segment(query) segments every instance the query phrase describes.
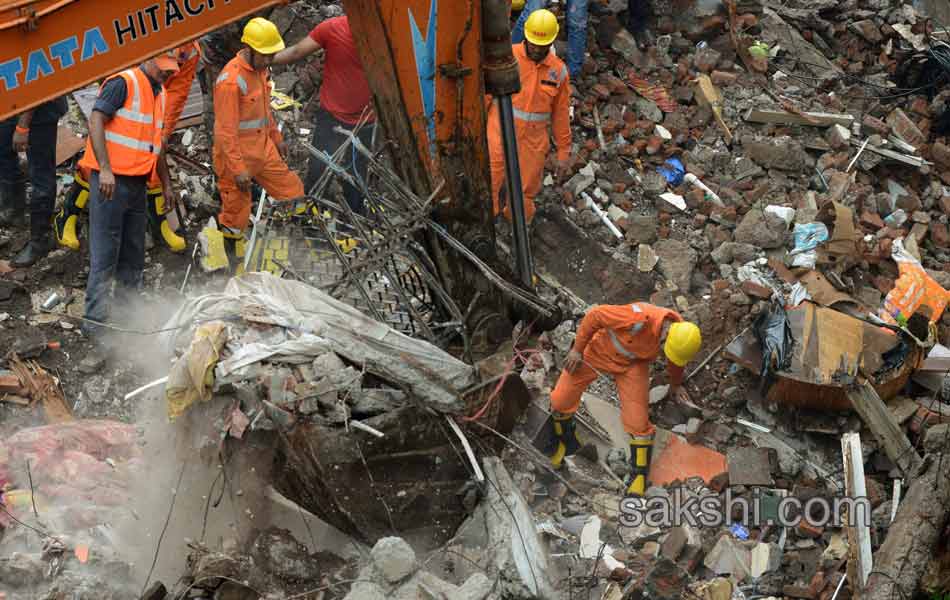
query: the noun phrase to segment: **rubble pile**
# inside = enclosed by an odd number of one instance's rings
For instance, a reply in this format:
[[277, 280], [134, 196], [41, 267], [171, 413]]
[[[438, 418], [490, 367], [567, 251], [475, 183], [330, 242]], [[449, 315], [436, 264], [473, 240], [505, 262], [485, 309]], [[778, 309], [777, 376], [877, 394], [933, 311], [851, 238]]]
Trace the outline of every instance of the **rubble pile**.
[[[875, 313], [898, 277], [891, 258], [894, 241], [900, 239], [942, 287], [947, 288], [947, 211], [945, 141], [939, 122], [943, 104], [938, 77], [908, 83], [908, 65], [920, 62], [925, 20], [911, 5], [885, 2], [802, 2], [773, 7], [749, 1], [727, 10], [728, 4], [698, 3], [674, 11], [668, 4], [658, 8], [660, 37], [654, 49], [641, 53], [610, 11], [591, 17], [595, 34], [582, 74], [575, 81], [574, 129], [577, 152], [572, 176], [560, 187], [550, 178], [545, 193], [615, 255], [629, 257], [637, 268], [660, 278], [653, 302], [695, 312], [715, 326], [718, 315], [695, 305], [705, 303], [728, 306], [753, 317], [764, 310], [771, 293], [795, 284], [810, 268], [833, 272], [831, 285]], [[844, 240], [854, 245], [830, 259], [810, 254], [830, 234], [830, 244]], [[623, 234], [617, 237], [589, 205], [592, 201]], [[750, 40], [765, 50], [762, 58], [752, 58], [745, 49]], [[941, 340], [950, 334], [947, 323], [940, 323]]]

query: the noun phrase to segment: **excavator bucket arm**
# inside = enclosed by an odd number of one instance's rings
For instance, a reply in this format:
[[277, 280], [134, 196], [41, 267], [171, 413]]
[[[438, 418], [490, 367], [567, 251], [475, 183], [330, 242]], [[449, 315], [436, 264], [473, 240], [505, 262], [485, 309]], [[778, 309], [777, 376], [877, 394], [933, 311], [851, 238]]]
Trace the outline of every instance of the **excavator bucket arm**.
[[94, 0], [0, 0], [0, 120], [141, 62], [165, 50], [171, 49], [240, 18], [280, 2], [255, 0], [112, 0], [105, 2]]

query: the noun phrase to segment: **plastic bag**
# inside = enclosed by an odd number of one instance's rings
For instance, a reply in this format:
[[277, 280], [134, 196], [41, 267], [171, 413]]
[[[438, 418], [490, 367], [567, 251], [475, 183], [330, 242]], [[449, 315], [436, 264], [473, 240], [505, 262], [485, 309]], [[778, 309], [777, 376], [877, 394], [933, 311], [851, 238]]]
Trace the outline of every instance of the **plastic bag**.
[[793, 338], [785, 309], [781, 303], [773, 301], [768, 311], [761, 313], [756, 319], [753, 325], [754, 333], [762, 351], [762, 364], [760, 372], [760, 392], [763, 396], [774, 381], [776, 372], [787, 368], [790, 362]]
[[657, 168], [657, 172], [663, 176], [671, 186], [677, 186], [682, 183], [686, 173], [685, 168], [681, 161], [676, 158], [671, 158], [666, 161], [663, 166]]
[[817, 261], [816, 247], [829, 239], [829, 232], [826, 225], [820, 222], [813, 222], [806, 224], [796, 224], [793, 230], [794, 248], [789, 254], [792, 258], [791, 267], [815, 268]]
[[921, 306], [926, 307], [930, 323], [935, 323], [940, 320], [950, 297], [950, 293], [926, 273], [919, 261], [903, 248], [903, 238], [893, 241], [892, 257], [897, 264], [900, 275], [891, 291], [887, 294], [878, 315], [884, 321], [890, 324], [906, 327], [909, 320]]

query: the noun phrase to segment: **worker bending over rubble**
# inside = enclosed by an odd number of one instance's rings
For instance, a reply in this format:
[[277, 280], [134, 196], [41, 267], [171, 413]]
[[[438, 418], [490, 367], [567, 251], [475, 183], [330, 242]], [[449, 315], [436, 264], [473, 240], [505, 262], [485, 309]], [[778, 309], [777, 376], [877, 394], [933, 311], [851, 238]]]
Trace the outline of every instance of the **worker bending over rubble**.
[[[179, 69], [165, 81], [165, 115], [163, 127], [163, 146], [167, 148], [169, 138], [174, 131], [187, 100], [201, 58], [198, 43], [191, 41], [167, 52], [167, 56], [177, 62]], [[87, 206], [89, 191], [89, 170], [80, 168], [76, 175], [74, 187], [67, 196], [61, 209], [53, 221], [53, 229], [59, 245], [77, 251], [80, 247], [78, 227], [80, 213]], [[166, 204], [162, 183], [154, 173], [148, 184], [147, 212], [153, 238], [156, 242], [161, 238], [173, 252], [183, 252], [186, 246], [185, 240], [172, 229], [166, 218]]]
[[[513, 45], [513, 53], [519, 65], [521, 84], [521, 90], [512, 97], [526, 218], [530, 224], [535, 211], [534, 198], [541, 189], [545, 162], [550, 149], [549, 124], [557, 147], [557, 176], [562, 179], [570, 167], [572, 135], [570, 125], [570, 77], [566, 65], [550, 51], [559, 28], [555, 14], [543, 9], [532, 12], [525, 25], [525, 42]], [[494, 102], [489, 111], [488, 134], [494, 214], [498, 215], [504, 210], [505, 217], [511, 219], [509, 202], [500, 198], [505, 176], [505, 160], [498, 105]]]
[[10, 262], [13, 267], [29, 267], [48, 254], [54, 245], [49, 228], [57, 194], [56, 149], [58, 122], [67, 111], [67, 99], [63, 96], [47, 102], [0, 123], [0, 227], [10, 227], [21, 223], [26, 209], [26, 189], [19, 163], [18, 152], [27, 152], [29, 176], [32, 187], [32, 193], [29, 205], [30, 221], [30, 237], [28, 243]]
[[613, 377], [619, 393], [623, 425], [630, 437], [631, 474], [628, 482], [627, 496], [642, 496], [645, 491], [652, 451], [655, 429], [649, 418], [650, 365], [657, 358], [661, 345], [667, 358], [670, 381], [669, 397], [681, 402], [689, 398], [682, 385], [684, 366], [695, 356], [701, 344], [701, 334], [697, 325], [684, 321], [676, 311], [638, 302], [625, 305], [602, 305], [593, 307], [581, 321], [573, 346], [566, 358], [564, 368], [551, 395], [552, 422], [555, 442], [549, 450], [552, 466], [561, 467], [564, 456], [573, 454], [582, 446], [577, 438], [574, 416], [586, 388], [602, 373]]
[[[120, 304], [127, 305], [127, 294], [141, 287], [145, 258], [146, 203], [148, 182], [156, 173], [173, 204], [174, 197], [163, 149], [163, 126], [166, 102], [163, 83], [179, 69], [178, 62], [165, 53], [111, 77], [101, 85], [89, 124], [89, 135], [84, 155], [79, 164], [89, 172], [90, 252], [90, 270], [86, 288], [85, 318], [95, 322], [106, 322], [109, 316], [108, 297], [113, 276], [116, 280], [116, 292]], [[86, 322], [83, 326], [85, 332], [94, 342], [101, 332], [100, 326]]]
[[[290, 170], [284, 160], [286, 146], [271, 109], [269, 69], [277, 53], [286, 47], [274, 23], [262, 18], [254, 18], [245, 26], [241, 42], [246, 46], [224, 67], [216, 82], [214, 92], [215, 118], [213, 160], [222, 203], [217, 225], [225, 240], [225, 247], [232, 258], [239, 259], [244, 256], [244, 233], [249, 223], [251, 207], [251, 187], [254, 180], [277, 200], [290, 200], [304, 196], [303, 186], [298, 176]], [[209, 256], [210, 262], [230, 262], [227, 256]], [[212, 251], [219, 246], [210, 244]]]
[[[322, 47], [325, 51], [323, 77], [320, 92], [320, 107], [315, 116], [312, 145], [332, 156], [347, 137], [334, 129], [353, 130], [358, 123], [363, 123], [356, 135], [367, 148], [371, 148], [375, 119], [370, 90], [346, 15], [327, 19], [319, 24], [305, 37], [291, 47], [277, 54], [273, 64], [284, 65], [296, 62], [313, 54]], [[342, 159], [342, 165], [353, 177], [362, 178], [366, 176], [367, 160], [352, 148]], [[341, 180], [345, 201], [355, 213], [365, 214], [364, 200], [359, 189]], [[325, 171], [327, 164], [315, 157], [311, 157], [305, 182], [306, 189], [310, 191]]]

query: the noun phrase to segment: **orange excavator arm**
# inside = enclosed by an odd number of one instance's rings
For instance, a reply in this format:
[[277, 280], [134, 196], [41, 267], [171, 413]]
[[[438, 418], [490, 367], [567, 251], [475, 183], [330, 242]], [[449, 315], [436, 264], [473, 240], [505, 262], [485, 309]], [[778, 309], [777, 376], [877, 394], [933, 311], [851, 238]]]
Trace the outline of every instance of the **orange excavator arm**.
[[283, 3], [282, 0], [0, 0], [0, 120], [110, 75], [266, 7]]

